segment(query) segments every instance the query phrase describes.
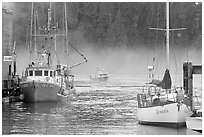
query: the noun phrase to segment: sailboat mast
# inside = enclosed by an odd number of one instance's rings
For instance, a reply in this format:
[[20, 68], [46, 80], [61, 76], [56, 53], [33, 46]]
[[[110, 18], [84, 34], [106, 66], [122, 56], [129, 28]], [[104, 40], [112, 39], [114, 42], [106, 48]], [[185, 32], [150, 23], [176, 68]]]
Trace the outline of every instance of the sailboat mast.
[[167, 2], [166, 5], [166, 49], [167, 55], [166, 60], [167, 58], [167, 64], [166, 68], [169, 69], [170, 65], [169, 60], [169, 2]]

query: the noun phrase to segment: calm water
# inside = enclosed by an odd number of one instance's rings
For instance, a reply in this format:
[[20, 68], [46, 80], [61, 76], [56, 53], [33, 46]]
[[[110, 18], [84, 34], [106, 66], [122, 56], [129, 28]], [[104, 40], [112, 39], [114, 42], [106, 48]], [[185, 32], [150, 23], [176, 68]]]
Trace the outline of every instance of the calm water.
[[190, 130], [185, 128], [179, 129], [175, 129], [162, 127], [142, 125], [138, 124], [137, 120], [136, 109], [136, 92], [141, 87], [126, 87], [128, 86], [120, 87], [113, 86], [113, 82], [111, 85], [95, 84], [91, 83], [88, 87], [77, 87], [77, 98], [68, 102], [48, 103], [23, 103], [21, 102], [2, 104], [2, 134], [25, 134], [56, 135], [54, 134], [63, 135], [108, 135], [150, 135], [186, 135], [184, 134], [193, 135], [201, 135], [200, 133], [194, 132]]

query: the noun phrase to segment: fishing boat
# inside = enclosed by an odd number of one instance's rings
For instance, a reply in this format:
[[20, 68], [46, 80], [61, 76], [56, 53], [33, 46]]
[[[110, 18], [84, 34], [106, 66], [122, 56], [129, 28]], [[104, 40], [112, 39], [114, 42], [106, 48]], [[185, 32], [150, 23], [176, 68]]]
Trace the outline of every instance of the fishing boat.
[[108, 76], [107, 72], [104, 71], [104, 69], [97, 68], [97, 74], [94, 76], [90, 76], [91, 81], [98, 82], [104, 82], [108, 80]]
[[[69, 94], [75, 91], [73, 83], [74, 81], [74, 77], [70, 69], [87, 61], [82, 62], [72, 66], [68, 66], [68, 62], [64, 65], [58, 60], [58, 64], [54, 65], [52, 58], [53, 58], [52, 53], [55, 53], [55, 57], [58, 57], [56, 53], [56, 37], [60, 36], [65, 38], [65, 46], [67, 50], [66, 52], [68, 55], [68, 40], [67, 36], [68, 32], [66, 12], [66, 2], [65, 5], [65, 30], [65, 34], [59, 34], [58, 25], [54, 26], [51, 22], [52, 17], [51, 12], [51, 4], [47, 11], [47, 22], [46, 27], [43, 27], [43, 34], [37, 34], [37, 26], [36, 26], [38, 19], [37, 11], [33, 12], [33, 2], [32, 5], [31, 18], [30, 37], [31, 37], [30, 41], [30, 45], [29, 49], [31, 54], [32, 44], [33, 37], [35, 42], [35, 54], [37, 53], [37, 57], [35, 61], [31, 61], [28, 65], [25, 70], [25, 74], [20, 85], [21, 89], [23, 93], [25, 102], [45, 102], [60, 101], [61, 99], [66, 100]], [[41, 48], [37, 44], [37, 38], [42, 37], [45, 41], [46, 45]], [[55, 48], [54, 52], [50, 52], [51, 46], [51, 41], [55, 39]], [[32, 27], [34, 21], [34, 32]], [[36, 51], [38, 46], [38, 52]], [[32, 16], [35, 12], [34, 17]], [[41, 43], [42, 44], [42, 38]]]
[[52, 68], [49, 61], [50, 55], [49, 51], [44, 53], [40, 53], [39, 56], [46, 60], [41, 61], [40, 59], [38, 62], [34, 63], [34, 62], [27, 67], [25, 71], [25, 77], [22, 78], [22, 82], [20, 83], [20, 87], [23, 93], [25, 102], [33, 102], [52, 101], [57, 101], [57, 93], [59, 92], [61, 87], [61, 82], [59, 77], [57, 80], [56, 76], [56, 72], [53, 66]]
[[[165, 30], [166, 32], [166, 44], [167, 64], [164, 76], [162, 80], [158, 80], [153, 78], [151, 81], [145, 84], [143, 89], [142, 92], [137, 95], [138, 106], [137, 113], [138, 122], [141, 124], [149, 124], [153, 125], [166, 126], [178, 128], [186, 125], [186, 117], [189, 117], [192, 113], [190, 108], [188, 95], [185, 95], [184, 90], [181, 88], [172, 87], [172, 83], [171, 78], [169, 66], [169, 31], [172, 30], [181, 30], [186, 28], [174, 29], [169, 29], [169, 4], [167, 1], [166, 8], [166, 29], [155, 28], [151, 28], [151, 29], [160, 30]], [[153, 69], [152, 67], [151, 70]]]

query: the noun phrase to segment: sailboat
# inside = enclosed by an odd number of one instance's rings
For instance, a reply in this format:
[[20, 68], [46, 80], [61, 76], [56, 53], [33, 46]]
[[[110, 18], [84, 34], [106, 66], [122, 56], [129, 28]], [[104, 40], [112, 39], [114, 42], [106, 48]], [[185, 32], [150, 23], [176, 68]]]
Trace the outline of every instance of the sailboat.
[[[67, 38], [68, 31], [66, 13], [66, 2], [65, 5], [65, 24], [66, 30], [65, 34], [58, 34], [58, 26], [54, 26], [51, 22], [51, 4], [47, 11], [47, 22], [46, 27], [43, 27], [44, 34], [38, 34], [36, 33], [37, 11], [33, 12], [33, 3], [32, 4], [31, 18], [30, 37], [31, 37], [30, 42], [30, 53], [31, 55], [32, 43], [32, 39], [34, 36], [35, 46], [35, 54], [38, 53], [36, 58], [35, 61], [31, 61], [28, 65], [25, 70], [25, 74], [20, 85], [22, 91], [24, 96], [24, 101], [27, 102], [46, 102], [59, 101], [63, 98], [65, 97], [67, 98], [70, 93], [75, 91], [73, 83], [74, 81], [74, 76], [71, 72], [71, 68], [79, 65], [83, 63], [79, 63], [71, 67], [68, 66], [68, 62], [66, 65], [61, 64], [58, 59], [58, 65], [54, 66], [52, 62], [52, 58], [50, 48], [51, 44], [49, 43], [53, 40], [55, 40], [55, 45], [56, 43], [56, 36], [65, 37], [66, 46], [67, 50], [67, 55], [68, 53], [68, 43], [69, 45]], [[37, 44], [36, 46], [37, 36], [38, 38], [40, 37], [44, 39], [46, 44], [45, 46], [42, 46], [41, 51], [37, 51]], [[34, 25], [35, 29], [34, 32], [35, 34], [33, 34], [33, 29], [32, 25], [34, 21]], [[33, 18], [33, 14], [35, 12], [34, 16]], [[55, 53], [56, 57], [58, 56]], [[87, 62], [87, 60], [84, 61]]]
[[182, 89], [174, 88], [172, 88], [172, 83], [170, 74], [169, 63], [169, 31], [172, 30], [181, 30], [186, 28], [174, 29], [169, 29], [169, 4], [167, 1], [166, 6], [166, 29], [152, 28], [150, 29], [161, 30], [165, 30], [166, 32], [166, 37], [167, 65], [163, 79], [164, 80], [151, 79], [153, 80], [149, 82], [144, 85], [144, 87], [143, 92], [138, 94], [137, 97], [138, 105], [137, 114], [138, 122], [141, 124], [147, 124], [163, 126], [168, 126], [177, 128], [180, 127], [185, 126], [186, 117], [189, 117], [192, 113], [190, 109], [189, 101], [188, 97], [184, 94]]

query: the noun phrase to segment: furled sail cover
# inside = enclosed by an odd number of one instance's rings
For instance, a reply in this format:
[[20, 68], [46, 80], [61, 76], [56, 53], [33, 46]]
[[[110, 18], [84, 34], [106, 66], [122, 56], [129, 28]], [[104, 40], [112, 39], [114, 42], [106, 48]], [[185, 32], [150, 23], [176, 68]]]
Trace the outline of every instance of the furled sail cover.
[[166, 69], [165, 74], [162, 81], [161, 86], [163, 89], [170, 89], [172, 84], [171, 77], [168, 69]]
[[162, 81], [155, 79], [154, 79], [148, 84], [153, 84], [158, 86], [164, 89], [170, 89], [172, 84], [171, 79], [171, 77], [168, 69], [166, 69], [164, 76]]

